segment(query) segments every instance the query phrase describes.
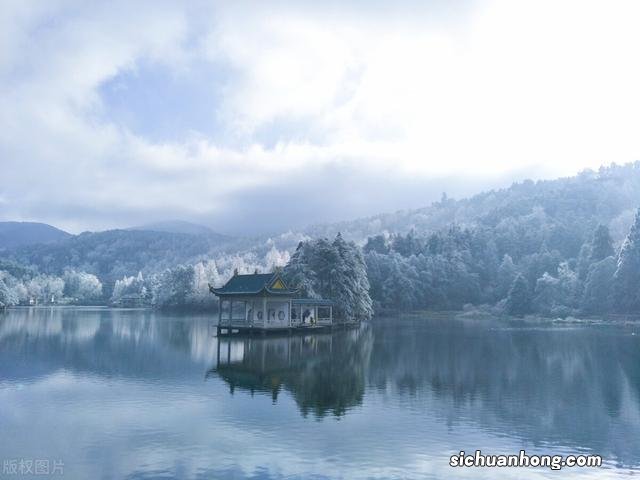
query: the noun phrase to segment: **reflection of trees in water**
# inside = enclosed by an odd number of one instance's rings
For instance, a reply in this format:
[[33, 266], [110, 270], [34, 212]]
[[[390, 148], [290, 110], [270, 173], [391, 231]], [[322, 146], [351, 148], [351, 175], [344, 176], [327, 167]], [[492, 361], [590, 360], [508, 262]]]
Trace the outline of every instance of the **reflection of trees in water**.
[[[220, 366], [212, 372], [221, 377], [230, 387], [268, 393], [276, 400], [280, 392], [287, 391], [296, 401], [303, 415], [343, 415], [363, 402], [365, 390], [391, 393], [387, 398], [403, 403], [402, 407], [442, 417], [452, 425], [472, 422], [497, 433], [517, 436], [529, 442], [584, 447], [637, 465], [640, 453], [640, 415], [640, 338], [620, 327], [554, 328], [504, 328], [505, 324], [476, 323], [451, 320], [378, 320], [368, 327], [331, 334], [220, 339]], [[216, 364], [217, 342], [206, 318], [173, 317], [142, 311], [43, 309], [35, 310], [10, 310], [0, 317], [0, 379], [34, 379], [62, 368], [75, 372], [156, 380], [164, 383], [200, 380], [203, 367]]]
[[365, 389], [365, 371], [371, 351], [373, 340], [371, 329], [365, 326], [358, 329], [327, 334], [296, 335], [283, 337], [253, 337], [221, 339], [220, 344], [221, 355], [217, 366], [208, 373], [216, 374], [228, 383], [232, 393], [237, 387], [253, 393], [257, 391], [270, 393], [275, 401], [283, 388], [290, 392], [304, 416], [311, 413], [320, 418], [330, 413], [337, 416], [344, 415], [349, 409], [362, 403]]
[[[11, 310], [0, 319], [0, 375], [5, 378], [30, 378], [42, 376], [61, 368], [77, 372], [89, 372], [100, 375], [180, 380], [186, 373], [194, 375], [194, 363], [216, 363], [217, 341], [208, 321], [191, 317], [158, 315], [150, 311], [54, 309]], [[327, 414], [342, 415], [351, 407], [361, 404], [365, 388], [365, 370], [373, 341], [370, 328], [335, 333], [285, 337], [263, 337], [222, 339], [222, 350], [233, 353], [233, 368], [219, 372], [231, 386], [249, 390], [270, 392], [276, 400], [281, 388], [291, 392], [304, 415], [311, 412], [320, 417]], [[28, 362], [20, 361], [28, 356]]]
[[404, 398], [422, 400], [411, 403], [414, 408], [427, 409], [431, 403], [426, 399], [433, 397], [443, 400], [448, 407], [437, 410], [453, 424], [463, 417], [492, 430], [517, 436], [533, 442], [556, 442], [605, 452], [612, 449], [618, 458], [636, 463], [640, 457], [640, 443], [619, 441], [624, 437], [640, 438], [640, 345], [636, 336], [621, 334], [620, 328], [594, 327], [569, 329], [553, 328], [504, 328], [504, 324], [489, 328], [485, 325], [459, 321], [435, 322], [419, 320], [413, 325], [407, 320], [393, 329], [386, 322], [376, 329], [375, 343], [370, 365], [368, 381], [382, 390], [391, 390]]
[[360, 405], [363, 399], [365, 388], [365, 370], [369, 360], [373, 341], [372, 332], [367, 328], [362, 328], [356, 331], [339, 332], [332, 335], [331, 351], [326, 355], [322, 356], [315, 361], [307, 362], [300, 375], [292, 377], [287, 385], [304, 415], [313, 412], [317, 417], [321, 417], [330, 412], [336, 416], [344, 415], [349, 408]]
[[[103, 375], [115, 375], [141, 377], [151, 374], [158, 378], [174, 376], [179, 372], [192, 370], [194, 361], [210, 363], [215, 357], [215, 340], [209, 327], [209, 322], [194, 317], [157, 315], [151, 311], [51, 308], [47, 309], [22, 309], [10, 310], [0, 318], [0, 373], [7, 378], [39, 376], [61, 368], [79, 372], [86, 371]], [[28, 362], [20, 362], [19, 358], [28, 358]]]

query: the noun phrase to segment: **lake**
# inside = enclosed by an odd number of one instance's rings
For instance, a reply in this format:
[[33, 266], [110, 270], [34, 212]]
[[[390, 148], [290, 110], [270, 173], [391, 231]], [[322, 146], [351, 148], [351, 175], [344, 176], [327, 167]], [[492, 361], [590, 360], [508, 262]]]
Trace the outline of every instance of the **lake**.
[[[72, 479], [346, 478], [510, 478], [623, 477], [640, 473], [640, 324], [501, 321], [437, 315], [379, 319], [353, 330], [309, 335], [216, 338], [213, 320], [208, 316], [169, 315], [143, 310], [47, 308], [9, 310], [0, 316], [0, 457], [2, 468], [23, 467], [17, 474], [0, 471], [0, 478], [29, 478], [28, 465], [48, 466], [49, 477]], [[478, 450], [492, 454], [517, 454], [522, 448], [529, 454], [602, 454], [602, 468], [566, 468], [559, 472], [544, 468], [450, 468], [450, 455]]]

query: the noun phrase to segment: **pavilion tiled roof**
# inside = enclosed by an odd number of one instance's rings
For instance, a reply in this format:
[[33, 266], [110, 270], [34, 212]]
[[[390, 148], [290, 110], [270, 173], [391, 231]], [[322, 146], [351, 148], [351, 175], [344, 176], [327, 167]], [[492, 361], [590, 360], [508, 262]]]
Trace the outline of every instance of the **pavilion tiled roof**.
[[223, 287], [217, 288], [210, 287], [210, 291], [217, 295], [250, 295], [264, 293], [275, 295], [294, 295], [299, 291], [295, 289], [289, 289], [278, 273], [273, 273], [263, 274], [255, 273], [253, 274], [235, 274]]

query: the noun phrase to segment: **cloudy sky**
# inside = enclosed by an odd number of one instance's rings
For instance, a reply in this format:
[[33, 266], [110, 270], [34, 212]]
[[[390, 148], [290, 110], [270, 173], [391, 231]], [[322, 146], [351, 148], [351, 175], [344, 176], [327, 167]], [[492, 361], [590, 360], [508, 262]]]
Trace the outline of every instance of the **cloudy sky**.
[[640, 3], [631, 1], [486, 0], [271, 2], [55, 1], [4, 0], [0, 5], [0, 219], [44, 221], [75, 232], [173, 219], [195, 220], [227, 233], [252, 233], [426, 205], [446, 190], [450, 196], [460, 196], [528, 177], [551, 178], [614, 162], [621, 163], [640, 159]]

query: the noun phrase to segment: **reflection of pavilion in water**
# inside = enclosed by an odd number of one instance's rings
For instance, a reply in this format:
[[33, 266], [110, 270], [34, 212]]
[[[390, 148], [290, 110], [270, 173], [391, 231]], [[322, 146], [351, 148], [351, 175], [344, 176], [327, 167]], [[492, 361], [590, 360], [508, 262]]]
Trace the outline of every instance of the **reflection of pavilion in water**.
[[275, 402], [283, 389], [291, 393], [305, 416], [310, 410], [320, 417], [330, 412], [336, 415], [342, 415], [349, 409], [362, 403], [365, 386], [365, 368], [369, 360], [373, 339], [371, 329], [364, 326], [358, 329], [338, 334], [324, 333], [276, 337], [219, 338], [217, 365], [207, 373], [207, 377], [217, 376], [227, 383], [232, 395], [238, 390], [270, 394]]

